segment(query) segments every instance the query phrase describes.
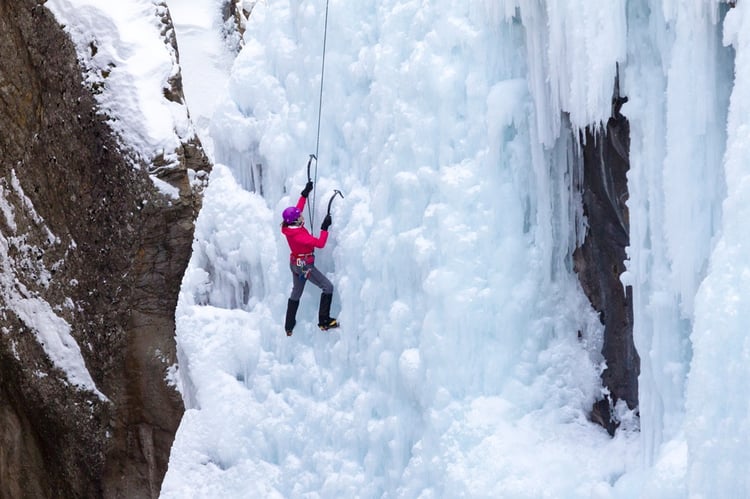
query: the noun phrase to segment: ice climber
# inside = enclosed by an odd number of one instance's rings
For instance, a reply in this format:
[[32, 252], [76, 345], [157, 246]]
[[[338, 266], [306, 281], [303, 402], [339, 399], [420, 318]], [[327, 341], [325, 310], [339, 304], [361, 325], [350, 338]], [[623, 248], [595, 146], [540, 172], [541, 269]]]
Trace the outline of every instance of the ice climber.
[[313, 188], [313, 181], [308, 181], [296, 205], [287, 208], [282, 212], [283, 219], [281, 231], [286, 237], [290, 248], [290, 267], [294, 284], [288, 301], [285, 322], [285, 329], [287, 336], [291, 336], [296, 322], [296, 314], [305, 285], [308, 280], [320, 288], [322, 292], [320, 299], [318, 327], [322, 330], [326, 330], [338, 327], [337, 319], [330, 317], [330, 311], [333, 295], [333, 284], [314, 266], [314, 248], [324, 248], [328, 238], [328, 229], [332, 223], [331, 215], [327, 214], [322, 223], [319, 237], [313, 236], [304, 226], [304, 218], [302, 214], [309, 194]]

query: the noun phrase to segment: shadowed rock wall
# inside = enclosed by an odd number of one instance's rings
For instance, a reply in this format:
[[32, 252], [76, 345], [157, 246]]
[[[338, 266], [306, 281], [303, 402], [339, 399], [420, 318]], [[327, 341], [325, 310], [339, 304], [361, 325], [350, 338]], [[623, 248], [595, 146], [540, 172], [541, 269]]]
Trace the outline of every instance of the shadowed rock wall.
[[[94, 97], [83, 87], [74, 47], [50, 12], [35, 0], [0, 0], [0, 161], [0, 498], [39, 497], [157, 497], [168, 460], [170, 447], [183, 411], [181, 397], [167, 381], [168, 368], [175, 364], [174, 313], [182, 277], [191, 252], [194, 220], [200, 205], [200, 189], [190, 185], [187, 169], [205, 173], [210, 168], [198, 141], [184, 144], [180, 152], [182, 166], [164, 172], [163, 179], [180, 189], [179, 199], [168, 199], [157, 192], [145, 168], [135, 169], [124, 159], [103, 117], [97, 114]], [[29, 304], [45, 303], [68, 324], [96, 386], [106, 399], [71, 385], [65, 373], [53, 364], [40, 343], [39, 331], [52, 327], [37, 321]], [[179, 78], [169, 95], [180, 100]]]
[[594, 407], [593, 418], [613, 433], [618, 423], [610, 414], [615, 403], [623, 399], [631, 410], [638, 406], [638, 382], [640, 360], [633, 341], [633, 321], [632, 288], [621, 285], [620, 276], [625, 270], [626, 248], [629, 243], [629, 222], [626, 202], [628, 198], [627, 173], [629, 166], [629, 122], [620, 112], [620, 107], [627, 99], [619, 96], [619, 86], [616, 81], [612, 116], [601, 130], [586, 129], [581, 138], [584, 171], [582, 193], [583, 209], [589, 226], [583, 245], [574, 252], [574, 266], [583, 289], [604, 326], [604, 338], [602, 350], [607, 366], [602, 375], [603, 383], [610, 393]]

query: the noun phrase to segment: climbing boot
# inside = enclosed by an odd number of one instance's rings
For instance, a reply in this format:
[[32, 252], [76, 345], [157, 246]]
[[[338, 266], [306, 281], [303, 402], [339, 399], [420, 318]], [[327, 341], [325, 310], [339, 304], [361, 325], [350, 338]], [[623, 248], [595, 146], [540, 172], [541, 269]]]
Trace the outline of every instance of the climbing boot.
[[328, 318], [327, 320], [318, 324], [319, 328], [324, 331], [331, 329], [338, 328], [339, 324], [335, 318]]
[[299, 301], [290, 299], [289, 298], [286, 312], [285, 325], [285, 329], [287, 336], [292, 336], [293, 332], [293, 329], [296, 324], [296, 316], [297, 310], [299, 306]]
[[339, 327], [339, 325], [336, 319], [330, 317], [330, 312], [333, 296], [332, 294], [324, 293], [321, 294], [319, 312], [319, 321], [318, 325], [321, 330], [326, 330]]

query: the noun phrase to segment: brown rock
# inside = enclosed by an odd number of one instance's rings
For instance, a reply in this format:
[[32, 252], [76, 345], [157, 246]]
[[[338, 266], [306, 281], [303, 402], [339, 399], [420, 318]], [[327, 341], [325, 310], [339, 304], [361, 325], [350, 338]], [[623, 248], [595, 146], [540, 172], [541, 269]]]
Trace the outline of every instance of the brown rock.
[[[138, 170], [129, 164], [96, 106], [91, 92], [84, 87], [74, 47], [51, 13], [35, 0], [0, 0], [0, 191], [0, 224], [0, 481], [0, 497], [157, 497], [168, 460], [171, 444], [183, 410], [180, 394], [166, 381], [167, 369], [175, 363], [174, 313], [182, 276], [190, 255], [195, 217], [200, 205], [200, 187], [190, 186], [188, 168], [204, 175], [210, 168], [197, 139], [184, 145], [179, 154], [182, 160], [179, 167], [160, 170], [159, 176], [181, 190], [179, 200], [167, 199], [155, 189], [145, 167]], [[93, 379], [108, 401], [71, 385], [65, 373], [56, 368], [39, 342], [32, 323], [20, 313], [18, 297], [41, 299], [69, 324]], [[176, 79], [169, 95], [181, 99], [180, 81]]]
[[619, 278], [625, 269], [626, 249], [629, 243], [629, 222], [627, 208], [628, 191], [626, 174], [629, 168], [629, 122], [619, 111], [621, 106], [627, 99], [619, 95], [619, 86], [616, 82], [613, 100], [613, 113], [603, 130], [586, 129], [581, 141], [584, 170], [582, 192], [583, 207], [589, 228], [583, 243], [573, 254], [574, 266], [583, 289], [604, 326], [604, 340], [602, 350], [607, 366], [602, 375], [603, 383], [610, 395], [596, 404], [591, 417], [613, 433], [618, 422], [611, 418], [611, 412], [616, 402], [623, 399], [631, 410], [638, 406], [638, 380], [640, 360], [633, 341], [633, 317], [632, 288], [623, 286]]

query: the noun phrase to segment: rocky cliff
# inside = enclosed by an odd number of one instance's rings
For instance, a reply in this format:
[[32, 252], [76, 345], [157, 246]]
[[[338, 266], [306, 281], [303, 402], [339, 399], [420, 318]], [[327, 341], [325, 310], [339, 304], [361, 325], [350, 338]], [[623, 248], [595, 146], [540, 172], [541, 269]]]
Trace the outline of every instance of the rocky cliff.
[[[147, 168], [136, 168], [126, 159], [127, 145], [118, 143], [83, 81], [74, 46], [50, 12], [36, 0], [0, 0], [0, 195], [0, 497], [157, 497], [175, 432], [183, 412], [182, 399], [168, 380], [170, 369], [175, 363], [174, 312], [182, 276], [190, 255], [194, 222], [200, 203], [200, 186], [189, 180], [204, 177], [210, 167], [197, 140], [186, 141], [179, 150], [180, 166], [160, 170], [160, 178], [180, 190], [177, 200], [158, 192]], [[67, 370], [67, 361], [76, 356], [83, 358], [91, 381], [87, 384]], [[174, 78], [168, 98], [182, 99], [179, 77]], [[63, 352], [57, 359], [49, 352]]]

